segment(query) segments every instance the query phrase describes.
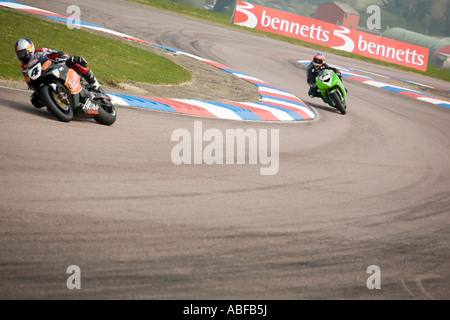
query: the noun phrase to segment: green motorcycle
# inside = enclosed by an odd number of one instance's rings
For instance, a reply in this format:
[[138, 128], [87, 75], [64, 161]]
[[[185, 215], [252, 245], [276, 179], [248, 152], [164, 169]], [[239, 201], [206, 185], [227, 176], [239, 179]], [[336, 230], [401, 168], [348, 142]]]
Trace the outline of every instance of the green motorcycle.
[[346, 114], [346, 103], [347, 91], [344, 86], [338, 75], [332, 70], [328, 69], [324, 69], [319, 72], [316, 79], [317, 86], [322, 95], [324, 101], [333, 107], [339, 110], [343, 115]]

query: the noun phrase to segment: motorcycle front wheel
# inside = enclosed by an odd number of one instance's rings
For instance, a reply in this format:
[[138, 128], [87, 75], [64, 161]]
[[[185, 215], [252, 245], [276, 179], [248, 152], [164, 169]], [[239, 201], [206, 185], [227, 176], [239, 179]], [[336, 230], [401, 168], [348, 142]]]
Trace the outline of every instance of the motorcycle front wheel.
[[335, 106], [341, 114], [345, 115], [346, 113], [346, 108], [343, 104], [337, 91], [330, 95], [330, 98], [333, 102]]
[[44, 85], [39, 92], [42, 99], [49, 112], [55, 116], [59, 120], [63, 122], [70, 122], [73, 118], [73, 111], [67, 98], [62, 99], [61, 95], [56, 92], [51, 86]]

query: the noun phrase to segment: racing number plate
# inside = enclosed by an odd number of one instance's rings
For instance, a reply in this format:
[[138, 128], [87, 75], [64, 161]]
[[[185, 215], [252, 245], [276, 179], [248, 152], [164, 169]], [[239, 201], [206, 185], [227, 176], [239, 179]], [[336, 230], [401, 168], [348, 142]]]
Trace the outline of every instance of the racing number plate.
[[40, 63], [37, 63], [35, 66], [28, 71], [28, 76], [33, 80], [35, 80], [41, 76], [42, 68]]

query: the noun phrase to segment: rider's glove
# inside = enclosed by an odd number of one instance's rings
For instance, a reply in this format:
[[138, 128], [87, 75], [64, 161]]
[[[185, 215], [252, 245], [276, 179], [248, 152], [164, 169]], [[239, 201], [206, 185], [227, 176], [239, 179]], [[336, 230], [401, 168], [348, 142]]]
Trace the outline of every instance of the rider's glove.
[[59, 57], [55, 58], [54, 61], [56, 63], [62, 63], [67, 62], [65, 61], [69, 58], [68, 55], [64, 54], [60, 54]]

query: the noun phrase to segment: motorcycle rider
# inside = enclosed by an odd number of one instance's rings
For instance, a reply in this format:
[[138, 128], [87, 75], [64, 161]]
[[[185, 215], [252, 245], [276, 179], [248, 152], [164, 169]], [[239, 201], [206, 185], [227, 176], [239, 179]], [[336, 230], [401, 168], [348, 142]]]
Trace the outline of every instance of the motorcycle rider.
[[307, 69], [307, 82], [310, 87], [308, 94], [311, 98], [318, 97], [322, 97], [322, 95], [318, 89], [316, 81], [316, 78], [319, 72], [324, 69], [329, 69], [334, 71], [342, 81], [342, 75], [340, 70], [336, 68], [332, 67], [325, 62], [325, 57], [323, 53], [319, 52], [319, 53], [315, 54], [310, 64]]
[[[41, 48], [36, 50], [33, 42], [28, 38], [20, 38], [15, 45], [15, 51], [18, 58], [21, 62], [21, 66], [20, 66], [22, 73], [26, 80], [27, 76], [26, 71], [30, 60], [35, 53], [39, 52], [43, 52], [45, 55], [56, 63], [65, 63], [67, 66], [75, 71], [85, 79], [96, 91], [100, 91], [100, 85], [93, 73], [88, 66], [86, 61], [84, 58], [77, 56], [69, 56], [66, 52], [58, 51], [47, 48]], [[30, 98], [31, 103], [37, 108], [40, 108], [44, 106], [40, 98], [38, 93], [34, 92]]]

